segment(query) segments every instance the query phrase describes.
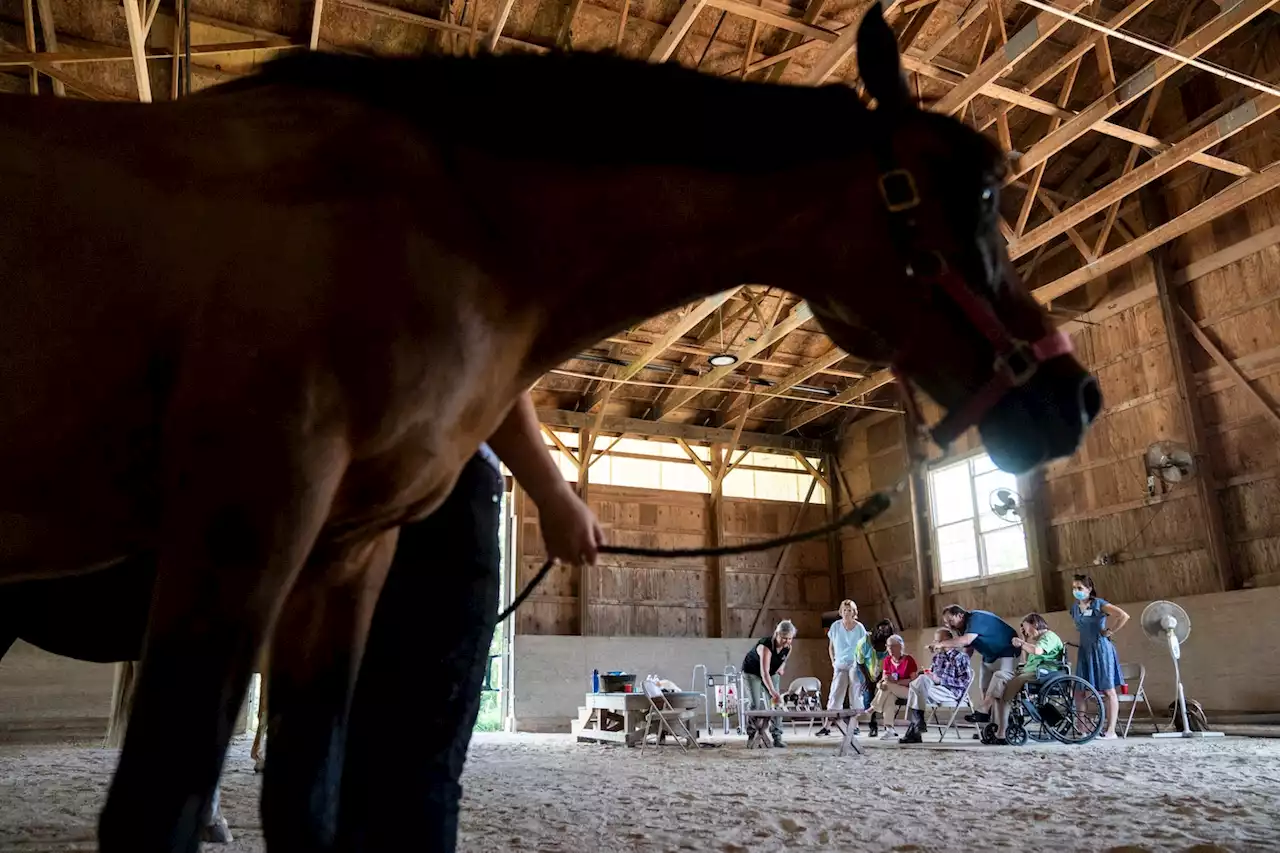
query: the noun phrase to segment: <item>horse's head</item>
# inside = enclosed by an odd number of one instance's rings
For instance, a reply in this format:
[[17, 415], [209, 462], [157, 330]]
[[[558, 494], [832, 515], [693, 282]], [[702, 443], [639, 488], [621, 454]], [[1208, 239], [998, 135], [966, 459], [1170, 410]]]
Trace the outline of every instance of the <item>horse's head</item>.
[[998, 196], [1004, 173], [1003, 156], [988, 140], [956, 120], [917, 108], [902, 78], [895, 36], [882, 18], [878, 1], [863, 19], [858, 32], [858, 65], [866, 89], [876, 100], [870, 144], [876, 159], [876, 214], [856, 242], [844, 235], [826, 233], [827, 248], [844, 256], [843, 266], [880, 283], [878, 290], [862, 289], [856, 299], [831, 286], [809, 302], [822, 327], [837, 344], [853, 354], [890, 363], [910, 396], [911, 383], [919, 386], [948, 411], [932, 435], [944, 448], [969, 427], [977, 425], [990, 456], [1003, 470], [1019, 473], [1074, 451], [1102, 405], [1097, 383], [1072, 356], [1069, 338], [1055, 330], [1045, 312], [1027, 291], [1009, 262], [999, 227]]

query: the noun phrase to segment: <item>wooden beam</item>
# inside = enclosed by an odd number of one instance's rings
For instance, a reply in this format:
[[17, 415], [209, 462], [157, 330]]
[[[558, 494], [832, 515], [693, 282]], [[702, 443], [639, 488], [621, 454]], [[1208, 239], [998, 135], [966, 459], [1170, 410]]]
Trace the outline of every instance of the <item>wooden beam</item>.
[[804, 455], [796, 452], [794, 456], [811, 476], [817, 480], [825, 489], [830, 490], [832, 485], [829, 480], [825, 475], [812, 465]]
[[[1048, 84], [1058, 75], [1105, 39], [1105, 35], [1093, 33], [1089, 35], [1076, 46], [1050, 65], [1019, 91], [1027, 94], [1031, 94]], [[1105, 22], [1106, 26], [1112, 29], [1118, 29], [1154, 2], [1154, 0], [1133, 0], [1121, 11]], [[1002, 116], [1007, 115], [1014, 105], [1006, 104], [989, 115], [977, 125], [980, 131], [985, 131]]]
[[[377, 16], [447, 33], [462, 35], [469, 35], [468, 27], [407, 11], [368, 0], [332, 0], [339, 5], [360, 10]], [[506, 36], [501, 36], [500, 43], [511, 45], [533, 53], [544, 54], [550, 52], [547, 47]]]
[[[579, 499], [585, 504], [589, 499], [589, 483], [590, 465], [593, 454], [595, 435], [588, 429], [584, 428], [579, 430], [578, 467], [578, 480], [576, 488]], [[589, 564], [583, 562], [578, 566], [579, 576], [579, 615], [581, 636], [588, 636], [594, 633], [594, 627], [591, 617], [590, 609], [592, 597], [591, 593], [594, 577], [594, 572]]]
[[577, 464], [578, 460], [577, 456], [554, 432], [547, 424], [543, 423], [541, 426], [543, 433], [550, 439], [557, 449], [567, 457], [569, 461]]
[[[737, 287], [708, 297], [688, 309], [685, 314], [681, 315], [663, 335], [652, 343], [624, 367], [619, 367], [612, 378], [623, 381], [633, 378], [650, 363], [683, 337], [699, 323], [721, 307], [743, 288]], [[589, 400], [585, 410], [589, 412], [608, 395], [608, 391], [596, 396]]]
[[[1026, 225], [1035, 200], [1038, 196], [1047, 162], [1039, 164], [1033, 171], [1015, 227], [1016, 234], [1020, 240]], [[1058, 101], [1058, 107], [1066, 108], [1074, 88], [1082, 62], [1078, 60], [1068, 70]], [[1061, 125], [1062, 119], [1055, 117], [1050, 120], [1049, 131], [1051, 132]], [[1086, 252], [1086, 261], [1091, 259]]]
[[[1063, 149], [1092, 129], [1100, 122], [1131, 104], [1161, 81], [1175, 73], [1184, 63], [1161, 55], [1130, 77], [1116, 89], [1107, 93], [1062, 126], [1028, 149], [1010, 171], [1007, 181], [1019, 178], [1037, 165]], [[1197, 58], [1274, 5], [1278, 0], [1241, 0], [1233, 6], [1226, 8], [1201, 28], [1175, 45], [1172, 50], [1183, 57]]]
[[310, 34], [308, 44], [308, 48], [312, 51], [318, 50], [323, 14], [323, 6], [324, 0], [313, 0]]
[[[867, 549], [875, 578], [884, 602], [890, 610], [896, 630], [902, 630], [904, 626], [892, 593], [885, 579], [882, 566], [878, 559], [872, 542], [866, 529], [861, 527], [856, 530], [862, 538]], [[850, 487], [843, 471], [837, 467], [836, 473], [846, 494], [850, 496], [851, 504], [853, 499]]]
[[[133, 56], [129, 48], [104, 47], [104, 48], [54, 54], [36, 53], [0, 53], [0, 68], [28, 66], [42, 62], [60, 65], [112, 61], [132, 61]], [[302, 48], [306, 45], [290, 43], [282, 39], [263, 40], [191, 46], [192, 57], [201, 56]], [[147, 60], [172, 59], [175, 53], [171, 50], [159, 51], [151, 50], [146, 53]]]
[[146, 44], [146, 35], [142, 22], [138, 0], [123, 0], [123, 5], [130, 50], [133, 63], [139, 101], [149, 103], [153, 100], [147, 63]]
[[806, 22], [803, 18], [766, 5], [755, 5], [744, 0], [707, 0], [707, 5], [781, 29], [787, 30], [802, 36], [834, 38], [835, 32]]
[[1274, 163], [1255, 176], [1240, 180], [1221, 192], [1160, 226], [1153, 228], [1117, 249], [1101, 257], [1097, 261], [1034, 290], [1033, 294], [1042, 304], [1057, 299], [1088, 282], [1139, 258], [1156, 247], [1164, 244], [1280, 186], [1280, 163]]
[[[942, 5], [940, 2], [932, 2], [928, 5], [923, 7], [910, 10], [912, 17], [898, 39], [900, 52], [912, 47], [916, 39]], [[903, 9], [904, 14], [908, 13], [908, 7], [912, 4], [906, 4]]]
[[[1059, 15], [1042, 11], [1017, 33], [999, 50], [980, 64], [978, 68], [959, 85], [942, 97], [933, 107], [934, 111], [949, 115], [960, 111], [978, 94], [984, 85], [993, 81], [1025, 58], [1068, 21]], [[1092, 0], [1070, 0], [1063, 9], [1073, 13], [1087, 5]], [[1002, 15], [1000, 4], [993, 4], [994, 15]]]
[[[752, 624], [751, 635], [756, 636], [763, 628], [763, 621], [779, 585], [778, 582], [787, 563], [787, 558], [792, 551], [793, 545], [789, 544], [782, 547], [769, 580], [764, 597]], [[799, 507], [786, 536], [794, 535], [799, 529], [806, 510], [816, 490], [817, 481], [815, 478], [810, 485], [804, 501]]]
[[[918, 628], [922, 630], [933, 625], [932, 586], [930, 567], [926, 554], [930, 540], [927, 507], [928, 493], [924, 479], [925, 459], [919, 440], [921, 425], [914, 419], [912, 406], [904, 405], [904, 415], [901, 420], [901, 434], [907, 462], [908, 497], [910, 504], [916, 591]], [[899, 389], [902, 395], [909, 393], [904, 389]]]
[[736, 403], [727, 416], [727, 420], [732, 420], [740, 415], [744, 416], [766, 404], [771, 399], [787, 391], [825, 369], [835, 365], [848, 355], [834, 344], [831, 350], [797, 367], [765, 392], [754, 394], [749, 398]]
[[[36, 0], [36, 7], [40, 22], [41, 34], [46, 53], [59, 53], [59, 44], [50, 0]], [[52, 85], [55, 96], [60, 97], [66, 97], [66, 89], [64, 83], [58, 80], [54, 80]], [[53, 62], [53, 58], [45, 57], [47, 61]]]
[[1268, 94], [1261, 94], [1147, 161], [1113, 181], [1102, 189], [1022, 236], [1008, 250], [1011, 259], [1016, 259], [1120, 201], [1126, 196], [1158, 179], [1189, 160], [1192, 155], [1203, 151], [1231, 137], [1280, 109], [1280, 97]]
[[684, 37], [692, 26], [697, 16], [708, 4], [708, 0], [686, 0], [649, 56], [649, 62], [661, 63], [670, 59]]
[[1172, 285], [1180, 286], [1280, 243], [1280, 224], [1256, 234], [1192, 263], [1175, 273], [1170, 280]]
[[1231, 358], [1221, 350], [1186, 312], [1179, 304], [1177, 308], [1179, 319], [1199, 345], [1208, 353], [1223, 371], [1245, 394], [1254, 404], [1258, 411], [1280, 431], [1280, 414], [1250, 383], [1245, 375], [1235, 365]]
[[[33, 5], [33, 0], [23, 0], [23, 16], [25, 43], [27, 51], [35, 54], [38, 49], [35, 32]], [[35, 95], [39, 94], [39, 78], [37, 70], [34, 66], [29, 69], [28, 76], [29, 93]]]
[[[1182, 333], [1184, 314], [1170, 285], [1171, 266], [1166, 248], [1161, 244], [1152, 248], [1150, 258], [1168, 342], [1189, 449], [1199, 462], [1200, 470], [1194, 482], [1201, 509], [1202, 521], [1207, 533], [1209, 556], [1217, 571], [1222, 592], [1238, 588], [1227, 542], [1220, 500], [1216, 490], [1216, 481], [1209, 455], [1204, 422], [1199, 403], [1193, 370]], [[1141, 199], [1144, 217], [1149, 224], [1167, 218], [1163, 198], [1155, 187], [1143, 189]], [[1203, 335], [1193, 323], [1187, 322], [1188, 331], [1195, 335]]]
[[[724, 544], [723, 516], [723, 483], [725, 462], [722, 444], [713, 444], [711, 457], [713, 469], [712, 489], [708, 499], [708, 516], [707, 521], [708, 543], [711, 548], [718, 548]], [[725, 558], [710, 556], [707, 560], [707, 569], [714, 581], [715, 620], [716, 624], [715, 635], [724, 638], [730, 636], [730, 625], [727, 578], [728, 564]]]
[[706, 477], [708, 481], [714, 483], [717, 477], [708, 466], [693, 450], [684, 439], [677, 439], [676, 442], [679, 446]]
[[851, 402], [893, 381], [893, 376], [891, 370], [883, 369], [861, 380], [831, 400], [800, 412], [787, 420], [783, 432], [790, 432], [838, 408], [829, 404]]
[[583, 4], [583, 0], [570, 0], [569, 6], [556, 39], [556, 46], [560, 49], [564, 49], [571, 48], [572, 30], [573, 24]]
[[823, 84], [841, 64], [853, 54], [856, 49], [857, 37], [857, 26], [851, 25], [840, 32], [832, 41], [831, 46], [819, 56], [806, 75], [803, 80], [803, 84], [815, 86]]
[[923, 55], [926, 61], [932, 61], [970, 26], [983, 17], [989, 4], [990, 0], [978, 0], [972, 3], [955, 23], [939, 34], [928, 50]]
[[[808, 0], [804, 13], [801, 19], [803, 23], [815, 25], [830, 0]], [[766, 82], [779, 82], [790, 62], [790, 54], [775, 63], [765, 78]], [[779, 55], [789, 54], [790, 50], [801, 43], [802, 36], [792, 32], [787, 32]], [[750, 73], [751, 67], [748, 63], [746, 73]], [[750, 57], [752, 51], [748, 51], [747, 56]]]
[[[763, 351], [812, 318], [812, 311], [806, 302], [801, 302], [793, 310], [789, 316], [740, 349], [736, 354], [740, 360], [748, 359]], [[724, 378], [735, 371], [736, 364], [712, 369], [687, 386], [682, 386], [674, 390], [656, 419], [663, 420], [688, 403], [705, 390], [709, 390]]]
[[[827, 535], [828, 553], [828, 569], [831, 600], [840, 601], [847, 597], [843, 582], [844, 575], [843, 566], [843, 552], [840, 529]], [[839, 505], [840, 490], [838, 477], [836, 471], [838, 460], [835, 453], [829, 453], [824, 456], [823, 467], [828, 476], [829, 484], [826, 491], [828, 524], [834, 524], [840, 516]], [[932, 5], [924, 12], [937, 7]]]
[[490, 30], [485, 37], [483, 47], [485, 51], [491, 53], [496, 50], [500, 38], [513, 7], [515, 0], [502, 0]]
[[[734, 431], [729, 429], [706, 427], [610, 416], [604, 419], [599, 432], [611, 434], [622, 433], [630, 435], [676, 438], [707, 443], [727, 442], [733, 439]], [[744, 432], [739, 435], [741, 443], [757, 447], [788, 452], [798, 451], [813, 455], [820, 455], [825, 449], [823, 442], [781, 435], [751, 432]], [[594, 416], [579, 412], [572, 412], [554, 409], [538, 409], [538, 417], [543, 424], [558, 428], [581, 428], [594, 422]]]

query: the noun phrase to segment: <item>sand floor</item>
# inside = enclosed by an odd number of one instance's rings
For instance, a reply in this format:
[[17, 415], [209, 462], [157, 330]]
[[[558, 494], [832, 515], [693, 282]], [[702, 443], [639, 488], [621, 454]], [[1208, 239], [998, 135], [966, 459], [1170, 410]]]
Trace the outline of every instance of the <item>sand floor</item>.
[[[740, 740], [685, 756], [673, 748], [644, 751], [575, 742], [570, 736], [485, 734], [474, 739], [466, 774], [460, 849], [467, 851], [751, 851], [836, 849], [863, 851], [1271, 851], [1280, 849], [1280, 740], [1230, 738], [1195, 742], [1137, 739], [1075, 747], [984, 748], [974, 744], [904, 748], [871, 743], [864, 757], [838, 758], [833, 742], [797, 737], [787, 751], [744, 750]], [[93, 828], [115, 758], [114, 752], [88, 747], [0, 746], [0, 852], [45, 853], [94, 850]], [[252, 774], [246, 739], [234, 744], [225, 780], [223, 806], [237, 840], [225, 853], [260, 853], [263, 849], [257, 814], [258, 778]]]

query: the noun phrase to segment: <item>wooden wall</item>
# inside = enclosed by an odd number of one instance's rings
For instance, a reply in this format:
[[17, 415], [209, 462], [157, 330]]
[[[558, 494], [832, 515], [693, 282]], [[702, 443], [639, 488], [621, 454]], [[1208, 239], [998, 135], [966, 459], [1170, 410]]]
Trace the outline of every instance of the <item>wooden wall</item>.
[[[1262, 197], [1071, 295], [1067, 302], [1091, 309], [1068, 325], [1080, 361], [1100, 379], [1105, 407], [1079, 452], [1019, 484], [1033, 517], [1038, 564], [1028, 572], [983, 582], [935, 587], [930, 554], [931, 614], [950, 602], [983, 607], [1006, 615], [1063, 608], [1073, 573], [1091, 573], [1105, 597], [1119, 602], [1183, 597], [1246, 587], [1280, 585], [1280, 313], [1280, 195]], [[873, 417], [852, 424], [841, 437], [838, 458], [856, 496], [893, 483], [906, 472], [902, 428], [895, 420]], [[888, 592], [901, 609], [918, 595], [909, 522], [896, 508], [871, 534]], [[1165, 92], [1157, 132], [1164, 138], [1180, 139], [1198, 118], [1225, 100], [1230, 89], [1204, 74], [1191, 85]], [[1200, 478], [1148, 496], [1144, 451], [1155, 441], [1196, 444], [1192, 420], [1200, 420]], [[1175, 216], [1222, 189], [1232, 178], [1187, 164], [1153, 186], [1166, 215]], [[845, 592], [879, 617], [884, 610], [871, 559], [857, 535], [845, 535]], [[1255, 169], [1280, 160], [1272, 121], [1265, 121], [1233, 138], [1229, 156]], [[1189, 406], [1180, 393], [1166, 313], [1177, 318], [1172, 330], [1188, 359]], [[1220, 515], [1226, 556], [1222, 566], [1215, 564], [1211, 518]], [[1257, 70], [1263, 75], [1280, 69], [1280, 55], [1273, 36]], [[1231, 366], [1214, 359], [1179, 315], [1182, 310]], [[1158, 298], [1155, 263], [1165, 270], [1170, 298], [1167, 313]], [[967, 436], [958, 451], [977, 447], [975, 437]], [[1237, 371], [1249, 381], [1252, 393], [1232, 376]], [[926, 418], [936, 418], [937, 410], [926, 404]], [[902, 621], [912, 626], [909, 605]], [[918, 507], [925, 524], [928, 507]]]
[[[709, 637], [717, 634], [717, 573], [713, 562], [703, 559], [651, 559], [605, 555], [589, 574], [589, 615], [585, 633], [581, 626], [578, 571], [570, 567], [556, 568], [518, 613], [518, 634], [621, 636]], [[710, 544], [711, 496], [692, 493], [591, 485], [589, 498], [610, 543], [663, 548], [697, 548]], [[820, 540], [793, 546], [784, 562], [769, 612], [765, 615], [766, 633], [780, 618], [793, 619], [802, 636], [817, 636], [822, 612], [833, 608], [839, 597], [832, 592], [826, 541]], [[776, 550], [726, 558], [725, 587], [729, 618], [720, 636], [748, 637], [780, 555]], [[787, 534], [802, 506], [798, 503], [724, 498], [722, 511], [723, 541], [728, 546]], [[535, 505], [517, 488], [516, 586], [522, 589], [546, 560]], [[826, 523], [826, 506], [814, 503], [803, 509], [800, 530]]]

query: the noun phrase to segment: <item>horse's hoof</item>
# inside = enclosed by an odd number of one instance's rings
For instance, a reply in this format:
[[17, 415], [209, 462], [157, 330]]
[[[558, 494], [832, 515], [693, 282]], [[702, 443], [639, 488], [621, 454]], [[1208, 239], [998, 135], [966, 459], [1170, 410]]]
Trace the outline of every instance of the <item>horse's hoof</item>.
[[204, 827], [201, 832], [201, 840], [210, 843], [224, 844], [231, 843], [233, 839], [227, 822], [224, 817], [220, 816], [216, 821]]

